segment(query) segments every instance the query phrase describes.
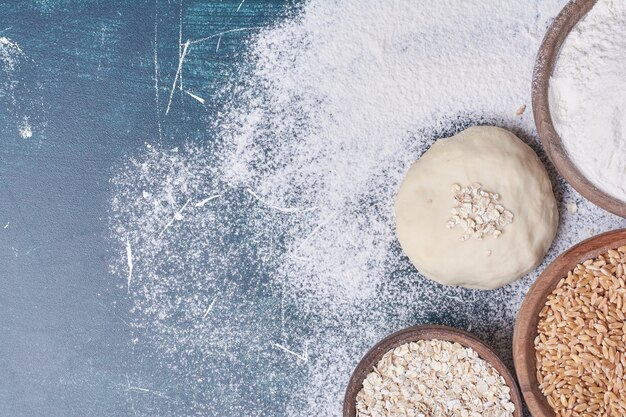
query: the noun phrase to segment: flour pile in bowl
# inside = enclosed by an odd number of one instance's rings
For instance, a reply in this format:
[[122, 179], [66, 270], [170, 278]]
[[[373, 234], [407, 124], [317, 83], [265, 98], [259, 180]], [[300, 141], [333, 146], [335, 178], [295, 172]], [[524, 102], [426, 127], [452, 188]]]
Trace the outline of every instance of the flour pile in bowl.
[[588, 13], [574, 28], [563, 43], [550, 83], [549, 96], [551, 113], [558, 133], [570, 158], [586, 178], [602, 191], [626, 203], [626, 40], [623, 35], [626, 31], [626, 2], [619, 0], [599, 0]]
[[[398, 0], [381, 2], [311, 0], [293, 17], [259, 33], [251, 40], [241, 78], [225, 85], [215, 104], [222, 106], [221, 116], [210, 127], [219, 139], [213, 144], [172, 149], [155, 145], [137, 153], [122, 164], [112, 179], [111, 229], [117, 256], [112, 266], [132, 305], [129, 319], [138, 356], [154, 355], [168, 376], [165, 397], [145, 396], [135, 399], [134, 410], [150, 416], [155, 412], [172, 415], [340, 416], [344, 388], [355, 365], [368, 348], [389, 333], [412, 324], [443, 323], [473, 331], [510, 359], [509, 347], [517, 308], [536, 274], [489, 293], [440, 286], [419, 276], [401, 252], [395, 236], [392, 202], [407, 167], [438, 138], [449, 136], [472, 124], [494, 124], [511, 129], [539, 150], [530, 112], [515, 114], [528, 103], [534, 57], [547, 26], [566, 1], [542, 1], [535, 6], [520, 2], [476, 1], [471, 4], [455, 1], [419, 2]], [[558, 186], [557, 195], [579, 208], [575, 214], [562, 210], [561, 229], [547, 260], [581, 239], [626, 223], [582, 201], [568, 186]]]

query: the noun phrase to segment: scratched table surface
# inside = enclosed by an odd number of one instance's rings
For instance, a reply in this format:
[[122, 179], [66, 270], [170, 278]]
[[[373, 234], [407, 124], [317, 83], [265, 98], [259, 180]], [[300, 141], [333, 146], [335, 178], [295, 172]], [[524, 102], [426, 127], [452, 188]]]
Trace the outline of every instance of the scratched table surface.
[[[242, 79], [253, 70], [254, 57], [245, 57], [255, 33], [297, 15], [303, 0], [0, 0], [0, 417], [146, 416], [261, 417], [331, 416], [340, 413], [342, 390], [357, 360], [375, 342], [396, 329], [420, 323], [440, 323], [467, 329], [493, 346], [510, 366], [514, 308], [538, 272], [492, 293], [443, 286], [419, 277], [395, 240], [385, 257], [393, 265], [384, 271], [374, 296], [344, 308], [340, 296], [311, 294], [308, 300], [296, 290], [288, 294], [276, 273], [287, 256], [275, 256], [285, 247], [290, 224], [307, 240], [323, 226], [288, 220], [296, 206], [270, 204], [249, 188], [222, 186], [218, 153], [212, 151], [224, 143], [218, 129], [211, 129], [230, 108], [247, 107], [227, 94], [242, 86], [264, 90], [267, 85], [254, 78]], [[626, 221], [592, 206], [573, 191], [548, 163], [561, 215], [559, 234], [539, 271], [561, 251], [598, 232], [626, 226]], [[383, 204], [358, 195], [353, 209], [377, 215]], [[467, 120], [453, 116], [449, 127], [457, 131], [483, 120]], [[531, 132], [520, 132], [546, 164], [547, 158]], [[180, 170], [187, 174], [184, 193], [176, 183]], [[288, 135], [301, 119], [293, 118], [282, 133]], [[424, 139], [429, 141], [455, 132], [445, 131]], [[555, 0], [553, 6], [553, 16], [566, 0]], [[379, 226], [363, 239], [377, 236]], [[359, 272], [360, 262], [347, 268]], [[300, 270], [289, 271], [299, 280]], [[571, 213], [565, 203], [575, 203]], [[381, 182], [377, 174], [372, 188]]]
[[[129, 351], [129, 332], [114, 301], [123, 297], [123, 291], [109, 272], [110, 247], [106, 238], [112, 169], [125, 155], [131, 154], [148, 142], [172, 146], [185, 140], [212, 141], [211, 132], [205, 127], [213, 109], [188, 94], [183, 102], [177, 95], [170, 111], [176, 117], [162, 118], [172, 82], [177, 70], [182, 25], [182, 40], [210, 38], [193, 46], [203, 60], [196, 60], [184, 76], [187, 90], [199, 98], [210, 96], [220, 84], [218, 74], [241, 63], [240, 52], [249, 33], [230, 30], [245, 27], [263, 27], [279, 20], [293, 5], [281, 0], [248, 1], [186, 0], [182, 11], [178, 1], [14, 0], [0, 2], [0, 230], [0, 416], [125, 416], [141, 410], [141, 415], [180, 415], [186, 401], [193, 401], [182, 387], [168, 392], [168, 400], [159, 401], [159, 396], [142, 397], [142, 385], [132, 377], [158, 368], [147, 359], [140, 362]], [[155, 112], [155, 61], [158, 66], [160, 109]], [[268, 398], [267, 410], [272, 410], [274, 398]], [[159, 375], [153, 375], [153, 384], [159, 385]]]

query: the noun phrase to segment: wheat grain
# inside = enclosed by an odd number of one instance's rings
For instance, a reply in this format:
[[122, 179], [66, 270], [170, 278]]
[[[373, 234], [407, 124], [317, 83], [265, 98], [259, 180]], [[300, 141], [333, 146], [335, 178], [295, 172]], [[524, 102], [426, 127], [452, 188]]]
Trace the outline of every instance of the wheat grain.
[[624, 375], [626, 363], [626, 284], [623, 277], [626, 266], [626, 245], [579, 264], [562, 279], [548, 297], [539, 315], [538, 334], [534, 341], [537, 373], [539, 387], [557, 416], [579, 417], [592, 415], [626, 416], [626, 397]]

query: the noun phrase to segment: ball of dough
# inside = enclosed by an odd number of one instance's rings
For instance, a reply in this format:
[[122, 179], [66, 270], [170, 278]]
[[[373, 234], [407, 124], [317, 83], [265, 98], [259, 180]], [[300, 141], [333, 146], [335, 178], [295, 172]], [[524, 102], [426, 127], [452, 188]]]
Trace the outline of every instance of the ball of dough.
[[[517, 280], [536, 267], [551, 245], [558, 225], [558, 211], [550, 180], [544, 167], [533, 150], [508, 130], [495, 127], [472, 127], [452, 137], [438, 140], [419, 160], [412, 165], [402, 183], [396, 199], [396, 222], [398, 239], [404, 251], [418, 270], [425, 276], [443, 284], [480, 289], [494, 289]], [[497, 195], [499, 205], [512, 213], [512, 223], [498, 227], [501, 233], [486, 235], [479, 239], [475, 235], [467, 239], [464, 223], [453, 225], [448, 223], [453, 215], [452, 210], [457, 204], [453, 188], [467, 187], [477, 183], [481, 185], [483, 191]]]

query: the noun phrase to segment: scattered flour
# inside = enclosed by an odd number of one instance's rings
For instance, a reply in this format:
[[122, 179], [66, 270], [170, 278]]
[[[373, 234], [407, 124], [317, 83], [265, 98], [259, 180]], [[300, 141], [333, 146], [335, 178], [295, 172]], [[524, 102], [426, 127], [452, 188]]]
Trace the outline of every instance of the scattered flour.
[[15, 70], [16, 65], [19, 58], [23, 53], [20, 47], [9, 39], [5, 37], [0, 37], [0, 58], [3, 63], [5, 71], [11, 71]]
[[[471, 124], [491, 123], [512, 129], [538, 150], [530, 111], [517, 116], [517, 109], [528, 102], [534, 56], [550, 19], [556, 15], [566, 0], [541, 1], [541, 6], [491, 0], [420, 2], [397, 0], [382, 2], [309, 0], [296, 16], [262, 32], [251, 41], [247, 57], [252, 67], [242, 69], [240, 81], [224, 86], [221, 117], [211, 127], [221, 140], [201, 146], [187, 145], [174, 149], [148, 144], [142, 152], [124, 162], [111, 180], [113, 196], [110, 224], [116, 252], [112, 267], [125, 294], [128, 288], [135, 348], [144, 356], [151, 349], [168, 372], [175, 391], [158, 400], [161, 415], [341, 416], [343, 391], [354, 366], [367, 349], [385, 335], [406, 326], [422, 323], [442, 323], [468, 329], [489, 342], [509, 361], [513, 323], [519, 305], [537, 272], [509, 286], [490, 292], [444, 287], [420, 276], [401, 252], [395, 236], [392, 202], [406, 168], [438, 138], [454, 134]], [[554, 245], [539, 271], [557, 254], [590, 234], [581, 224], [593, 224], [597, 232], [626, 225], [626, 221], [606, 213], [583, 200], [561, 182], [555, 191], [560, 201], [576, 202], [579, 211], [571, 213], [561, 204], [561, 226]], [[138, 415], [154, 415], [154, 405], [135, 400], [133, 408]]]
[[15, 91], [18, 85], [18, 81], [14, 75], [19, 67], [20, 62], [25, 56], [18, 44], [5, 37], [0, 37], [0, 100], [6, 102], [14, 108], [17, 104], [17, 97], [16, 99]]
[[32, 134], [32, 129], [29, 122], [29, 118], [30, 117], [27, 116], [23, 117], [23, 118], [21, 126], [19, 128], [19, 132], [20, 136], [24, 139], [28, 139], [32, 137], [33, 133]]
[[19, 45], [7, 37], [0, 37], [0, 133], [9, 126], [23, 139], [30, 139], [33, 135], [33, 125], [42, 130], [45, 124], [43, 118], [43, 103], [36, 91], [41, 86], [26, 73], [27, 65], [30, 61]]
[[556, 128], [570, 157], [584, 176], [600, 189], [616, 198], [626, 202], [626, 40], [623, 35], [626, 31], [626, 3], [622, 0], [600, 0], [572, 31], [563, 44], [550, 83], [550, 105]]

